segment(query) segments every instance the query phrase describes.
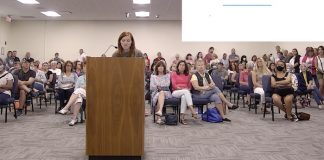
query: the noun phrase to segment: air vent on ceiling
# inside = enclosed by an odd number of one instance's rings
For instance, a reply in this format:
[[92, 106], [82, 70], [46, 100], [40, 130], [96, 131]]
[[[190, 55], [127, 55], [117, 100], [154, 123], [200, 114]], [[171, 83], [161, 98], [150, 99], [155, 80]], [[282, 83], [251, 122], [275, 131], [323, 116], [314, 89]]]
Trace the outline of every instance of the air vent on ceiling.
[[19, 17], [29, 19], [36, 18], [34, 16], [21, 16]]

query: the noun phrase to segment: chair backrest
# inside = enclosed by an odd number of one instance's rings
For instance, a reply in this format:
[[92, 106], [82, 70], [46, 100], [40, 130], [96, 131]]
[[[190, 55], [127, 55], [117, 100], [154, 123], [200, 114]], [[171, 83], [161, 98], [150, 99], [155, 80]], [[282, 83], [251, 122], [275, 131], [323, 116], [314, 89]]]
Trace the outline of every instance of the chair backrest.
[[239, 88], [240, 84], [239, 80], [240, 82], [240, 73], [237, 73], [235, 85], [235, 87]]
[[53, 78], [51, 83], [50, 84], [50, 88], [55, 88], [56, 80], [57, 82], [57, 77], [56, 73], [53, 73]]
[[271, 75], [263, 75], [262, 78], [262, 85], [265, 95], [265, 97], [271, 97], [272, 93], [271, 80]]
[[212, 72], [211, 77], [216, 86], [222, 91], [223, 91], [224, 87], [223, 81], [220, 76], [219, 76], [215, 73]]
[[248, 78], [248, 85], [251, 93], [253, 93], [254, 89], [254, 87], [252, 79], [252, 75], [253, 74], [249, 73]]

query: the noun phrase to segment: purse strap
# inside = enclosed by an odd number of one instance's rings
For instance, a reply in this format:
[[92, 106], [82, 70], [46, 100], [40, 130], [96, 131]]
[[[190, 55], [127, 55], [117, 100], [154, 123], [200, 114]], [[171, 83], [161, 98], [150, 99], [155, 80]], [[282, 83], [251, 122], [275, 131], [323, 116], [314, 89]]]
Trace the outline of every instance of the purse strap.
[[1, 76], [0, 79], [1, 79], [7, 75], [8, 74], [10, 73], [8, 71], [7, 73]]

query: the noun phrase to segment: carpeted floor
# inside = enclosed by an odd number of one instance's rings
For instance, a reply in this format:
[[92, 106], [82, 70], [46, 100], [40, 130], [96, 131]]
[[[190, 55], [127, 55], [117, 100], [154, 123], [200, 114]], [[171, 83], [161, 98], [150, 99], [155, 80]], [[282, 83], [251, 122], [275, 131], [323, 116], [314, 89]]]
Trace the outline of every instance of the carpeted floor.
[[[229, 113], [232, 123], [211, 124], [198, 120], [188, 119], [189, 125], [167, 126], [162, 126], [152, 123], [152, 116], [146, 117], [145, 126], [145, 154], [143, 159], [148, 160], [165, 160], [169, 159], [186, 160], [196, 160], [200, 159], [205, 160], [239, 160], [243, 159], [250, 160], [324, 160], [324, 110], [319, 110], [315, 108], [300, 109], [300, 110], [311, 114], [311, 120], [296, 123], [284, 120], [283, 114], [275, 114], [275, 122], [271, 122], [271, 115], [266, 115], [265, 120], [260, 112], [254, 115], [254, 111], [249, 112], [247, 108], [240, 108]], [[68, 126], [69, 116], [57, 115], [54, 114], [54, 106], [40, 109], [36, 107], [35, 112], [30, 112], [26, 115], [22, 115], [16, 121], [13, 117], [13, 113], [9, 113], [8, 122], [4, 124], [4, 115], [0, 115], [0, 160], [81, 160], [88, 159], [85, 153], [85, 124], [79, 124], [73, 127]]]

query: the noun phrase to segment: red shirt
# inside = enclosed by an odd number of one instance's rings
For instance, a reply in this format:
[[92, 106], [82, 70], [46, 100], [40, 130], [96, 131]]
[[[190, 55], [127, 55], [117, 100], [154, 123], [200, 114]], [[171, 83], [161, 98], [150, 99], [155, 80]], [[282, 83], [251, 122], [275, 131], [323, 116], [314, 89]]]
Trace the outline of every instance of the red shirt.
[[248, 70], [244, 70], [240, 72], [240, 77], [239, 81], [241, 82], [245, 82], [248, 83], [248, 78], [249, 74]]
[[191, 84], [190, 80], [191, 76], [189, 73], [187, 76], [184, 74], [179, 74], [179, 76], [176, 72], [172, 72], [171, 76], [172, 88], [173, 91], [178, 89], [177, 88], [177, 87], [186, 88], [190, 90], [191, 88]]

